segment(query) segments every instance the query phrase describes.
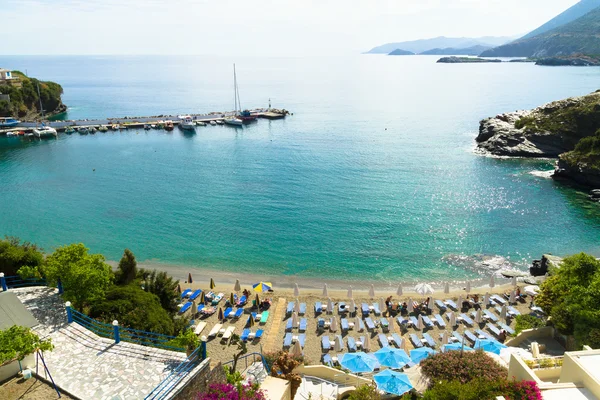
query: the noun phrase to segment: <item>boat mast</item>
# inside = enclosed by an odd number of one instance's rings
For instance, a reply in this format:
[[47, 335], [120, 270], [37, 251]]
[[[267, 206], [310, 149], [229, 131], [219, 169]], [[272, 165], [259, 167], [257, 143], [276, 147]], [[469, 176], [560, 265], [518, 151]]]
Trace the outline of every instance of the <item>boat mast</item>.
[[43, 118], [44, 115], [44, 112], [42, 102], [39, 86], [39, 81], [37, 84], [37, 89], [38, 95], [40, 106], [40, 112]]
[[234, 92], [236, 108], [236, 112], [241, 112], [241, 103], [239, 95], [239, 91], [237, 83], [237, 78], [236, 73], [235, 64], [233, 65], [234, 71]]

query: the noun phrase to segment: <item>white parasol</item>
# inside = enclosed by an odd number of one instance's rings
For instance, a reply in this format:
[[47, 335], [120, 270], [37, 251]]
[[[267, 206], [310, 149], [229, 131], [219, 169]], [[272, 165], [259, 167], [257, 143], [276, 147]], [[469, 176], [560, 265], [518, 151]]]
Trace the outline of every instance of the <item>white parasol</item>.
[[494, 288], [495, 286], [495, 278], [493, 274], [490, 278], [489, 286], [490, 288]]
[[324, 284], [322, 295], [322, 296], [327, 297], [328, 297], [328, 289], [327, 284]]
[[330, 297], [328, 300], [326, 309], [327, 313], [333, 313], [333, 310], [334, 306], [332, 301]]
[[402, 285], [398, 285], [397, 291], [396, 292], [397, 296], [402, 296], [403, 294], [403, 292]]
[[370, 284], [369, 295], [372, 300], [375, 296], [374, 285], [372, 284], [371, 285]]
[[334, 343], [334, 350], [337, 352], [341, 352], [343, 348], [343, 345], [340, 338], [340, 335], [336, 335]]
[[416, 285], [414, 291], [415, 289], [415, 292], [423, 296], [426, 295], [435, 293], [432, 287], [428, 284], [421, 283]]
[[409, 313], [411, 313], [415, 310], [414, 309], [412, 298], [411, 299], [410, 297], [407, 305], [407, 309]]
[[297, 283], [295, 283], [294, 288], [294, 297], [298, 297], [299, 295], [299, 288]]
[[450, 286], [448, 282], [446, 282], [444, 286], [444, 292], [445, 294], [449, 294], [450, 292]]
[[347, 293], [347, 297], [350, 299], [354, 298], [353, 297], [353, 290], [351, 285], [348, 289]]
[[330, 330], [332, 332], [337, 332], [338, 328], [338, 322], [336, 317], [334, 317], [331, 319]]

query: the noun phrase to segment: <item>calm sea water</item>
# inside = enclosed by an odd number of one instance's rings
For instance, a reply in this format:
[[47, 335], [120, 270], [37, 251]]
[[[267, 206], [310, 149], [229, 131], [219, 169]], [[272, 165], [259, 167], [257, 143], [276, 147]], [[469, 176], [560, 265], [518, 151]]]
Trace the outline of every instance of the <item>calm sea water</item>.
[[[537, 106], [551, 100], [588, 93], [600, 87], [600, 70], [592, 68], [544, 68], [530, 64], [436, 65], [436, 57], [397, 57], [358, 55], [345, 58], [232, 59], [209, 57], [0, 57], [0, 65], [63, 84], [69, 119], [229, 110], [233, 108], [232, 63], [236, 61], [243, 107], [265, 107], [271, 97], [273, 106], [289, 108], [295, 114], [282, 121], [260, 121], [243, 129], [223, 127], [198, 127], [195, 134], [135, 131], [79, 136], [60, 135], [58, 140], [28, 141], [0, 137], [0, 233], [32, 240], [48, 250], [65, 243], [80, 242], [116, 261], [125, 247], [132, 249], [139, 259], [228, 271], [245, 270], [273, 275], [290, 274], [328, 279], [437, 280], [469, 277], [481, 272], [467, 261], [476, 254], [504, 256], [521, 267], [544, 252], [564, 255], [584, 250], [600, 256], [600, 206], [587, 202], [584, 194], [529, 173], [553, 168], [550, 161], [498, 160], [472, 154], [479, 119], [498, 113]], [[466, 258], [465, 266], [445, 261]]]

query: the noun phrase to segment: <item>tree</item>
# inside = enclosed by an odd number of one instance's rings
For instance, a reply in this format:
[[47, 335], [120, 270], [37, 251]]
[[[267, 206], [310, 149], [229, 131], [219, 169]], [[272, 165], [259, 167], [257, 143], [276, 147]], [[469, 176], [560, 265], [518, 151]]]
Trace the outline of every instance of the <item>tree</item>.
[[15, 360], [23, 360], [27, 355], [32, 354], [38, 350], [45, 351], [51, 351], [54, 347], [52, 344], [50, 339], [41, 340], [38, 335], [33, 332], [28, 328], [15, 325], [6, 330], [0, 331], [0, 365]]
[[81, 311], [86, 306], [103, 298], [113, 279], [113, 274], [110, 266], [105, 263], [104, 255], [98, 254], [88, 254], [88, 248], [81, 244], [73, 244], [57, 248], [54, 253], [47, 257], [43, 270], [48, 282], [55, 285], [61, 279], [64, 290], [64, 298], [72, 302], [74, 307]]
[[171, 277], [166, 272], [148, 271], [142, 269], [140, 275], [144, 282], [143, 281], [144, 290], [154, 294], [158, 297], [163, 308], [173, 315], [178, 312], [178, 304], [180, 300], [180, 297], [177, 291], [178, 282]]
[[381, 397], [377, 388], [374, 384], [365, 384], [360, 386], [350, 393], [348, 400], [379, 400]]
[[302, 379], [300, 375], [294, 372], [295, 368], [302, 362], [286, 352], [281, 351], [275, 359], [271, 368], [271, 376], [278, 377], [290, 381], [291, 396], [292, 400], [301, 383]]
[[422, 374], [429, 379], [430, 387], [434, 386], [438, 383], [444, 381], [444, 382], [457, 381], [463, 385], [476, 379], [481, 379], [487, 381], [496, 381], [507, 376], [507, 370], [499, 365], [482, 351], [472, 351], [462, 353], [458, 351], [448, 351], [450, 352], [438, 353], [427, 358], [421, 362], [421, 366]]
[[117, 278], [117, 282], [122, 285], [126, 285], [132, 282], [136, 278], [137, 274], [137, 263], [134, 255], [129, 249], [125, 249], [122, 257], [119, 263], [118, 267], [119, 269]]
[[231, 370], [233, 374], [236, 370], [238, 361], [241, 356], [247, 353], [247, 347], [245, 342], [241, 340], [240, 336], [236, 334], [233, 334], [230, 340], [229, 345], [236, 345], [237, 347], [238, 352], [236, 352], [233, 356], [233, 363], [231, 369]]
[[114, 286], [107, 291], [104, 299], [97, 299], [91, 306], [89, 313], [91, 317], [99, 319], [107, 323], [117, 320], [121, 326], [127, 327], [140, 330], [168, 335], [173, 335], [173, 322], [169, 314], [162, 308], [158, 299], [155, 295], [146, 292], [134, 284], [126, 286]]
[[19, 238], [6, 236], [5, 239], [0, 240], [0, 272], [4, 272], [6, 276], [16, 275], [18, 270], [23, 266], [38, 267], [42, 265], [44, 258], [41, 250], [34, 244], [27, 242], [21, 243]]

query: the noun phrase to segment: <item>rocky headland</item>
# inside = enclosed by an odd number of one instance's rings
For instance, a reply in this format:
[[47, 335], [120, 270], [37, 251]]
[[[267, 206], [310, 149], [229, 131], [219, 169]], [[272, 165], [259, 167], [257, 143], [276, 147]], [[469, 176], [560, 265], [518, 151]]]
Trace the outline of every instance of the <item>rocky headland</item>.
[[598, 57], [594, 57], [586, 55], [573, 55], [571, 56], [553, 57], [543, 58], [535, 60], [535, 65], [550, 66], [600, 66], [600, 60]]
[[438, 60], [437, 63], [498, 63], [503, 61], [496, 59], [487, 59], [476, 57], [460, 57], [453, 56], [449, 57], [443, 57]]
[[[479, 133], [476, 139], [478, 152], [496, 156], [521, 157], [557, 158], [558, 162], [553, 177], [559, 179], [565, 179], [590, 188], [600, 188], [600, 90], [588, 95], [552, 102], [531, 110], [524, 110], [501, 114], [480, 121]], [[600, 195], [594, 194], [589, 197], [600, 200]]]

